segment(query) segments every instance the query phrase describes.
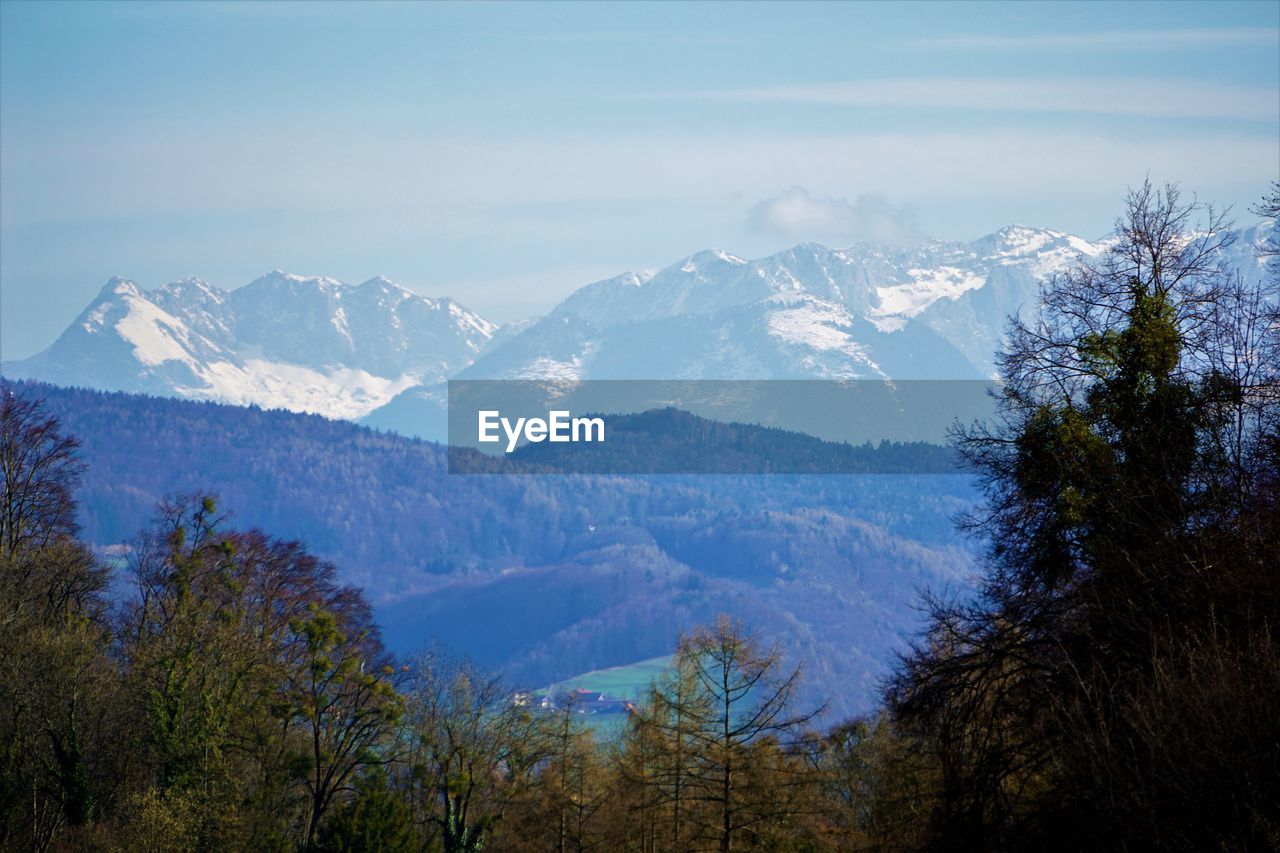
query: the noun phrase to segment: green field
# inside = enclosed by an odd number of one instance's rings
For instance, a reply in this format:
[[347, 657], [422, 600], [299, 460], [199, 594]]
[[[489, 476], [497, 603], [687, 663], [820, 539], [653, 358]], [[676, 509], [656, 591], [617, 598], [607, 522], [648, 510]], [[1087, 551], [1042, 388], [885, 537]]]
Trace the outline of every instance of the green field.
[[609, 698], [626, 699], [642, 698], [653, 680], [671, 664], [672, 656], [668, 655], [644, 660], [626, 665], [596, 670], [565, 679], [552, 685], [553, 690], [566, 691], [580, 688], [603, 693]]

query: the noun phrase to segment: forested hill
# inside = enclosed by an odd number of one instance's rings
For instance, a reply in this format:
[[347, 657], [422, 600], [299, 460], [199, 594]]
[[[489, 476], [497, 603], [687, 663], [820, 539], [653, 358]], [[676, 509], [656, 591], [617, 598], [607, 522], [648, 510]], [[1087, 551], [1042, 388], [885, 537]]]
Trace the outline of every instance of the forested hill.
[[526, 443], [509, 455], [484, 455], [454, 450], [450, 460], [450, 472], [480, 472], [513, 473], [527, 470], [590, 474], [931, 474], [959, 472], [953, 449], [924, 442], [882, 442], [858, 445], [822, 440], [808, 434], [759, 425], [716, 421], [671, 407], [620, 415], [599, 416], [599, 420], [607, 426], [607, 441]]
[[877, 680], [917, 616], [912, 604], [917, 589], [964, 583], [972, 553], [954, 531], [951, 518], [974, 498], [972, 483], [959, 476], [732, 477], [496, 477], [449, 475], [442, 446], [314, 416], [204, 403], [24, 384], [21, 393], [39, 396], [81, 442], [88, 469], [80, 497], [85, 538], [103, 545], [130, 540], [147, 522], [158, 499], [173, 493], [214, 491], [239, 527], [258, 526], [277, 536], [302, 539], [314, 551], [337, 563], [343, 576], [367, 588], [393, 647], [408, 651], [434, 638], [532, 683], [670, 652], [671, 639], [682, 629], [728, 609], [778, 638], [813, 671], [812, 689], [834, 697], [837, 711], [869, 706]]

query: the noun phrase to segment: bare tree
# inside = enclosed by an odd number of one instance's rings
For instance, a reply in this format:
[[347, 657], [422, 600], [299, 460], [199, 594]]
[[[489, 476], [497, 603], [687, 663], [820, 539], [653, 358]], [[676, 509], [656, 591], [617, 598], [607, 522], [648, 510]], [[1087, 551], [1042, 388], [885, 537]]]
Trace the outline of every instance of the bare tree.
[[43, 401], [23, 395], [20, 388], [0, 382], [0, 660], [0, 848], [48, 849], [64, 826], [80, 827], [96, 819], [102, 794], [112, 786], [115, 767], [103, 747], [116, 737], [113, 698], [119, 678], [104, 647], [108, 631], [102, 594], [109, 571], [86, 546], [76, 540], [74, 492], [83, 467], [75, 455], [79, 445], [44, 408]]
[[408, 764], [412, 799], [419, 816], [435, 833], [446, 853], [481, 850], [510, 805], [533, 783], [535, 769], [548, 757], [551, 745], [546, 719], [535, 716], [525, 707], [514, 702], [499, 678], [486, 673], [468, 661], [458, 661], [438, 651], [422, 655], [410, 664], [405, 730], [404, 761]]
[[77, 529], [73, 493], [79, 484], [83, 466], [77, 458], [78, 440], [62, 432], [59, 421], [45, 412], [43, 402], [20, 394], [9, 383], [0, 383], [0, 488], [0, 556], [11, 557], [21, 551], [44, 547], [62, 538], [74, 536]]
[[738, 622], [722, 615], [713, 626], [700, 628], [680, 640], [673, 676], [653, 690], [652, 708], [644, 724], [661, 734], [667, 751], [650, 783], [661, 787], [663, 800], [673, 807], [673, 832], [684, 834], [683, 823], [694, 825], [722, 851], [730, 850], [760, 823], [779, 821], [795, 813], [789, 789], [811, 783], [802, 764], [779, 759], [789, 748], [808, 743], [800, 737], [806, 726], [821, 710], [798, 714], [794, 709], [796, 689], [802, 676], [799, 667], [784, 672], [778, 648], [766, 648]]

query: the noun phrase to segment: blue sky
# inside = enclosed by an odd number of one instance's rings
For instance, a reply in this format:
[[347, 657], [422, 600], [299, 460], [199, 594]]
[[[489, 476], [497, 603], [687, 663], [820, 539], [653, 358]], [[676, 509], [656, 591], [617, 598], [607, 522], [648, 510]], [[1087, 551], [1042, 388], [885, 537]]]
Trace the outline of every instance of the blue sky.
[[2, 2], [0, 23], [0, 355], [23, 358], [47, 346], [113, 274], [126, 275], [148, 288], [193, 274], [230, 289], [274, 268], [361, 281], [380, 273], [428, 295], [448, 294], [498, 321], [543, 311], [579, 285], [627, 269], [657, 267], [708, 246], [756, 257], [809, 238], [837, 246], [861, 239], [972, 239], [1015, 221], [1097, 237], [1107, 231], [1127, 185], [1143, 179], [1177, 180], [1206, 200], [1235, 205], [1238, 220], [1280, 171], [1280, 3], [710, 4], [337, 4]]

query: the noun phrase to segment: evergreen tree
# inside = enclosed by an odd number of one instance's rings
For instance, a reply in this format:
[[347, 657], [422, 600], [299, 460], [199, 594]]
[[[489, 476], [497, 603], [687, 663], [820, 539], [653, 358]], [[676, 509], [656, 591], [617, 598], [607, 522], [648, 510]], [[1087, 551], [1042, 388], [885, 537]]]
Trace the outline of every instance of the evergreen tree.
[[355, 784], [353, 793], [348, 800], [338, 807], [321, 827], [317, 841], [309, 848], [316, 853], [415, 853], [423, 848], [422, 840], [414, 827], [410, 811], [401, 794], [390, 786], [384, 773], [372, 771], [360, 777]]
[[[1131, 193], [1108, 254], [1050, 283], [1034, 323], [1013, 322], [1000, 366], [1005, 380], [997, 425], [961, 434], [961, 449], [985, 479], [990, 512], [974, 523], [992, 544], [982, 596], [974, 603], [932, 601], [933, 630], [907, 660], [889, 695], [896, 724], [936, 758], [939, 772], [934, 841], [954, 847], [1248, 846], [1276, 831], [1277, 780], [1276, 729], [1264, 721], [1264, 698], [1280, 699], [1274, 639], [1280, 616], [1274, 501], [1265, 493], [1276, 472], [1277, 321], [1275, 287], [1231, 278], [1219, 264], [1228, 240], [1221, 215], [1181, 199], [1177, 188], [1146, 185]], [[1216, 715], [1233, 704], [1262, 714], [1224, 737]], [[1180, 721], [1170, 715], [1175, 695], [1190, 701]], [[1196, 742], [1219, 751], [1208, 761], [1190, 745]]]

